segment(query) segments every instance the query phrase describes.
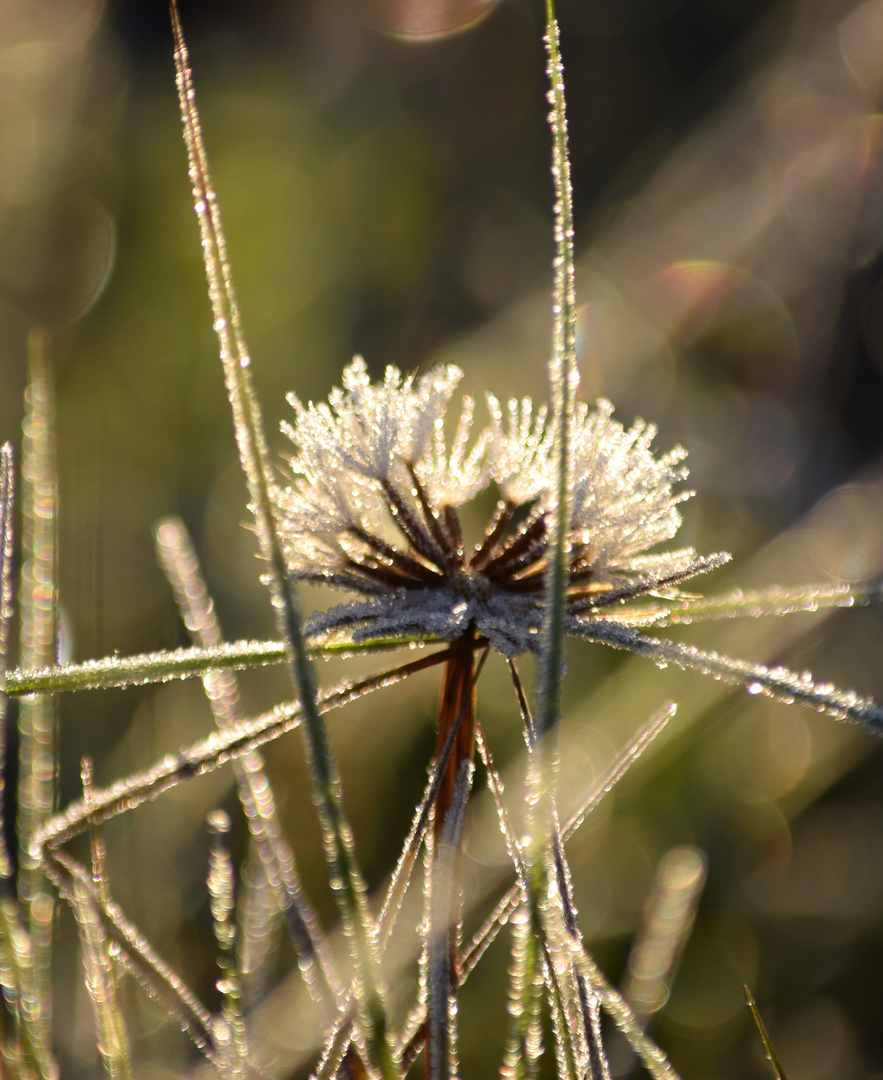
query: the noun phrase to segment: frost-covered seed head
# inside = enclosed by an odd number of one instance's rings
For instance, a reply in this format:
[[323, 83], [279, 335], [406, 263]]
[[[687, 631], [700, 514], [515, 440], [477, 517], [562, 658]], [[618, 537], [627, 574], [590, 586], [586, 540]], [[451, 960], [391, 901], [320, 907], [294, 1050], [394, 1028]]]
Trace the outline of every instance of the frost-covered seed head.
[[[529, 398], [502, 405], [489, 394], [490, 425], [475, 435], [473, 401], [465, 397], [452, 440], [446, 434], [446, 411], [463, 373], [453, 366], [440, 366], [417, 379], [387, 367], [383, 383], [371, 384], [364, 361], [358, 356], [343, 373], [343, 388], [333, 390], [327, 403], [304, 405], [292, 394], [295, 422], [282, 427], [296, 448], [287, 462], [288, 486], [276, 486], [274, 497], [290, 573], [295, 580], [321, 581], [358, 594], [359, 598], [312, 617], [309, 628], [314, 634], [346, 628], [358, 639], [432, 634], [451, 641], [472, 626], [508, 657], [537, 647], [542, 616], [547, 531], [554, 480], [555, 430], [544, 407], [535, 410]], [[602, 614], [606, 620], [640, 621], [641, 615], [624, 602], [649, 593], [673, 595], [679, 582], [727, 560], [723, 554], [700, 559], [692, 548], [648, 554], [648, 550], [673, 538], [682, 520], [677, 505], [691, 494], [672, 490], [687, 475], [680, 447], [657, 459], [650, 448], [656, 429], [638, 420], [628, 431], [614, 418], [611, 403], [600, 400], [594, 409], [579, 403], [569, 437], [572, 475], [568, 601], [572, 631]], [[480, 543], [471, 548], [464, 542], [457, 509], [493, 485], [501, 499]]]

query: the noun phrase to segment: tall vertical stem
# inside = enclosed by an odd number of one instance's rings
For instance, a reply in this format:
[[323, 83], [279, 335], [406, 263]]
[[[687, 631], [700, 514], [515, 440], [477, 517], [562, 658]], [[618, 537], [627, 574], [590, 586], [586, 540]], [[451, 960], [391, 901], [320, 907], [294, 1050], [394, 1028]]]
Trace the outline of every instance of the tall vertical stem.
[[[56, 549], [57, 505], [53, 391], [46, 334], [33, 330], [29, 338], [29, 385], [27, 390], [22, 461], [22, 563], [20, 597], [21, 603], [21, 665], [27, 668], [46, 668], [56, 663], [58, 624]], [[55, 734], [56, 718], [54, 697], [38, 694], [24, 697], [19, 704], [20, 774], [18, 820], [20, 869], [19, 894], [24, 908], [33, 950], [34, 1009], [39, 1012], [34, 1025], [47, 1055], [51, 1044], [52, 987], [51, 964], [54, 899], [29, 849], [30, 839], [55, 809], [56, 785]]]
[[427, 977], [428, 1032], [425, 1061], [427, 1080], [445, 1080], [456, 1073], [455, 996], [459, 980], [458, 941], [460, 872], [459, 852], [475, 743], [475, 676], [474, 653], [477, 631], [471, 626], [451, 647], [451, 655], [445, 666], [439, 700], [436, 759], [440, 760], [445, 744], [455, 727], [453, 747], [443, 771], [434, 809], [428, 904], [429, 929], [426, 955]]
[[435, 805], [435, 820], [434, 829], [436, 837], [441, 834], [446, 816], [452, 804], [461, 762], [473, 758], [475, 745], [475, 713], [474, 656], [476, 631], [471, 625], [468, 630], [452, 644], [449, 658], [445, 664], [439, 700], [436, 752], [438, 758], [453, 727], [459, 720], [459, 728], [454, 746], [446, 765]]
[[212, 187], [186, 46], [175, 0], [171, 0], [178, 91], [196, 213], [199, 222], [210, 298], [241, 464], [245, 474], [261, 552], [268, 564], [270, 589], [282, 633], [289, 646], [291, 674], [302, 704], [305, 741], [329, 874], [349, 944], [354, 970], [355, 998], [368, 1069], [390, 1080], [400, 1075], [392, 1054], [374, 928], [367, 905], [364, 883], [355, 858], [352, 831], [344, 814], [341, 785], [327, 733], [318, 708], [316, 679], [307, 650], [298, 598], [286, 567], [271, 499], [271, 469], [261, 413], [252, 382], [250, 357], [245, 343], [216, 195]]

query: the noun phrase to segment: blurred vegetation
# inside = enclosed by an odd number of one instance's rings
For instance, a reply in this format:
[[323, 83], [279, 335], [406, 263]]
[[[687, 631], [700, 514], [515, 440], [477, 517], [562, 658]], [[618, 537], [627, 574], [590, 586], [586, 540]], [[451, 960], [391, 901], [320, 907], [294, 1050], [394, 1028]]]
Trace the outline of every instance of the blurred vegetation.
[[[686, 445], [697, 495], [685, 508], [684, 544], [735, 552], [734, 566], [701, 583], [703, 590], [876, 577], [883, 568], [883, 313], [880, 89], [883, 83], [882, 5], [841, 0], [560, 0], [576, 199], [584, 396], [610, 395], [625, 424], [638, 414], [660, 425], [659, 448]], [[271, 431], [286, 413], [285, 392], [322, 398], [356, 351], [377, 375], [388, 362], [415, 371], [443, 359], [463, 366], [470, 392], [544, 396], [552, 226], [540, 7], [518, 0], [182, 2], [208, 147], [263, 408]], [[20, 427], [27, 331], [36, 324], [50, 330], [57, 382], [61, 589], [66, 647], [74, 659], [178, 646], [185, 634], [153, 554], [152, 525], [177, 512], [192, 532], [228, 639], [272, 635], [273, 621], [260, 580], [212, 330], [174, 92], [171, 39], [162, 0], [5, 0], [0, 15], [0, 431], [14, 440]], [[616, 985], [627, 983], [626, 960], [658, 862], [675, 845], [703, 851], [709, 876], [669, 999], [651, 1022], [684, 1078], [770, 1076], [741, 988], [750, 983], [789, 1080], [849, 1080], [883, 1074], [878, 998], [883, 952], [883, 810], [880, 749], [864, 732], [599, 649], [570, 646], [564, 788], [582, 791], [653, 710], [670, 697], [683, 703], [676, 724], [573, 844], [577, 902], [591, 947]], [[221, 804], [234, 815], [233, 846], [243, 841], [229, 769], [186, 786], [106, 828], [110, 879], [120, 904], [205, 999], [213, 1000], [214, 960], [205, 888], [206, 812]], [[331, 731], [370, 884], [384, 881], [423, 783], [432, 745], [437, 675], [428, 673], [332, 718]], [[92, 756], [100, 786], [210, 731], [212, 721], [198, 684], [66, 696], [60, 709], [61, 804], [78, 795], [80, 756]], [[678, 631], [692, 641], [800, 669], [883, 698], [883, 613], [869, 609]], [[289, 735], [268, 752], [268, 768], [307, 883], [324, 917], [333, 919], [299, 740]], [[497, 1067], [507, 954], [500, 941], [462, 998], [463, 1059], [477, 1076]], [[57, 955], [58, 1053], [64, 1076], [90, 1076], [100, 1067], [77, 960]], [[193, 1067], [185, 1039], [130, 987], [128, 1006], [140, 1076]], [[479, 686], [479, 712], [499, 762], [520, 750], [505, 667], [492, 660]], [[271, 669], [242, 679], [246, 706], [254, 712], [288, 696], [285, 676]], [[295, 1060], [300, 1050], [282, 1004], [267, 1008], [266, 1035]], [[475, 827], [470, 852], [476, 871], [502, 858]], [[353, 666], [336, 661], [319, 669], [327, 686]], [[72, 920], [60, 914], [62, 948], [73, 947]], [[288, 944], [279, 944], [278, 977], [292, 964]], [[615, 1072], [632, 1067], [613, 1047]]]

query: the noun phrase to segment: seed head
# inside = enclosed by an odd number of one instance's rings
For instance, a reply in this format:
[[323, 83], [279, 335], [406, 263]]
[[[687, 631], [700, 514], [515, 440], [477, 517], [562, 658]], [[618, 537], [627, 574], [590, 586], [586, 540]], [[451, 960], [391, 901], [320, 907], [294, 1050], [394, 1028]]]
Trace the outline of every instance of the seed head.
[[[282, 426], [296, 449], [287, 462], [290, 484], [276, 487], [275, 498], [289, 571], [295, 580], [324, 582], [359, 596], [311, 618], [307, 631], [316, 634], [348, 628], [355, 640], [430, 635], [453, 641], [472, 624], [493, 646], [509, 657], [538, 648], [542, 613], [556, 433], [545, 408], [535, 410], [529, 398], [503, 405], [489, 394], [490, 424], [474, 435], [474, 403], [466, 396], [449, 446], [445, 415], [462, 372], [454, 366], [440, 366], [416, 379], [389, 366], [382, 383], [371, 384], [364, 361], [358, 356], [344, 372], [342, 389], [333, 389], [327, 403], [304, 405], [291, 394], [296, 422]], [[578, 633], [594, 618], [634, 623], [651, 620], [652, 608], [637, 609], [626, 601], [653, 594], [673, 598], [681, 581], [727, 561], [726, 554], [699, 558], [692, 548], [648, 554], [648, 550], [673, 538], [682, 520], [677, 506], [692, 493], [672, 489], [687, 476], [680, 447], [656, 459], [650, 448], [656, 429], [638, 420], [628, 431], [614, 418], [611, 403], [601, 400], [593, 410], [579, 402], [570, 434], [571, 509], [567, 598], [570, 632]], [[483, 536], [471, 547], [465, 543], [457, 509], [490, 487], [500, 496]]]

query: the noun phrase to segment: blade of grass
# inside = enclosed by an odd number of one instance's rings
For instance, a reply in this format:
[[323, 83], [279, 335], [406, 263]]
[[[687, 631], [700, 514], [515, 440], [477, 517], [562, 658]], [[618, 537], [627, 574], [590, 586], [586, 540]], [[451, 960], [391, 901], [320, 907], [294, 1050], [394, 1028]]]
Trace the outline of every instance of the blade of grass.
[[[5, 443], [0, 451], [0, 667], [5, 672], [8, 665], [11, 621], [13, 616], [13, 597], [12, 578], [13, 544], [14, 478], [13, 449], [10, 443]], [[0, 708], [2, 712], [0, 727], [0, 827], [0, 877], [3, 881], [3, 892], [14, 896], [13, 875], [13, 862], [7, 845], [5, 824], [7, 817], [5, 782], [6, 768], [6, 728], [5, 723], [8, 701], [8, 694], [3, 690], [0, 694]]]
[[212, 1061], [214, 1049], [212, 1016], [178, 976], [158, 955], [147, 940], [125, 916], [113, 900], [105, 896], [86, 868], [66, 853], [50, 850], [42, 864], [62, 896], [66, 896], [76, 887], [89, 897], [101, 914], [109, 937], [108, 949], [110, 956], [130, 973], [154, 1001], [158, 1002], [182, 1027], [200, 1051]]
[[547, 556], [542, 643], [538, 679], [536, 724], [539, 743], [557, 725], [561, 708], [560, 700], [563, 665], [571, 503], [570, 432], [578, 382], [576, 358], [576, 305], [574, 271], [572, 193], [571, 188], [563, 73], [557, 24], [552, 0], [546, 0], [546, 42], [550, 108], [549, 119], [552, 135], [552, 174], [554, 186], [554, 257], [552, 350], [549, 367], [550, 408], [555, 434], [554, 456], [556, 473]]
[[760, 1014], [754, 998], [748, 986], [743, 985], [746, 1001], [756, 1025], [768, 1059], [773, 1069], [775, 1076], [775, 1080], [787, 1080], [786, 1076], [772, 1044], [768, 1032]]
[[[120, 999], [117, 971], [111, 960], [108, 942], [96, 904], [80, 882], [74, 879], [72, 891], [68, 898], [74, 912], [80, 934], [86, 977], [95, 1015], [99, 1038], [99, 1046], [106, 1070], [111, 1077], [131, 1080], [132, 1073], [131, 1052], [127, 1029]], [[92, 878], [100, 904], [106, 907], [110, 890], [105, 868], [105, 849], [97, 827], [90, 829], [90, 840], [92, 863]], [[81, 771], [84, 801], [89, 805], [93, 792], [91, 759], [82, 758]]]
[[270, 462], [259, 408], [251, 379], [251, 362], [244, 341], [216, 198], [211, 184], [185, 42], [175, 0], [171, 6], [179, 96], [197, 217], [199, 221], [209, 290], [241, 463], [244, 468], [261, 551], [269, 566], [270, 589], [284, 639], [289, 644], [292, 676], [301, 698], [307, 750], [331, 883], [348, 939], [354, 966], [357, 1002], [369, 1065], [386, 1078], [399, 1075], [391, 1053], [374, 931], [367, 906], [363, 881], [355, 861], [352, 833], [343, 813], [340, 781], [317, 703], [317, 689], [305, 642], [299, 604], [286, 568], [270, 496]]
[[230, 817], [224, 811], [216, 810], [207, 815], [210, 838], [209, 865], [207, 883], [213, 927], [218, 950], [217, 962], [220, 974], [217, 986], [222, 996], [221, 1017], [215, 1023], [215, 1036], [221, 1060], [221, 1072], [225, 1080], [236, 1080], [247, 1075], [246, 1067], [249, 1055], [241, 997], [241, 984], [236, 959], [236, 938], [234, 886], [235, 874], [227, 839], [231, 826]]
[[[35, 994], [32, 985], [34, 964], [31, 941], [24, 924], [14, 885], [14, 864], [6, 842], [6, 796], [5, 787], [7, 694], [0, 689], [0, 984], [14, 1019], [14, 1033], [6, 1038], [3, 1053], [5, 1063], [12, 1074], [24, 1080], [37, 1076], [46, 1080], [57, 1074], [42, 1033], [42, 1003]], [[8, 661], [13, 603], [12, 573], [13, 545], [14, 472], [12, 446], [6, 442], [0, 451], [0, 670], [5, 670]]]
[[[20, 597], [20, 658], [23, 668], [39, 668], [53, 665], [57, 655], [58, 613], [56, 567], [57, 479], [54, 427], [54, 399], [47, 338], [43, 332], [33, 331], [29, 338], [29, 384], [25, 395], [26, 411], [23, 427], [22, 471], [22, 559]], [[35, 1031], [47, 1055], [51, 1044], [52, 990], [51, 966], [54, 896], [45, 886], [45, 878], [29, 856], [28, 839], [56, 808], [55, 701], [51, 695], [42, 694], [25, 696], [19, 703], [19, 783], [17, 829], [21, 838], [19, 892], [33, 948], [33, 992], [41, 1010]]]
[[[217, 669], [236, 669], [288, 662], [287, 644], [275, 641], [264, 642], [240, 641], [209, 648], [185, 648], [138, 655], [122, 658], [112, 656], [80, 663], [34, 670], [17, 669], [0, 675], [0, 690], [11, 696], [135, 686], [199, 676]], [[342, 642], [312, 646], [309, 653], [316, 658], [395, 651], [408, 646], [421, 647], [426, 644], [445, 644], [440, 638], [381, 639], [360, 643]]]
[[824, 608], [864, 605], [883, 599], [883, 585], [876, 583], [868, 585], [856, 585], [845, 583], [826, 583], [789, 588], [776, 586], [760, 590], [737, 590], [718, 596], [681, 598], [671, 604], [670, 609], [652, 622], [658, 626], [678, 625], [707, 620], [786, 615], [798, 612], [815, 612]]
[[629, 974], [623, 992], [636, 1014], [646, 1023], [661, 1009], [667, 999], [671, 982], [679, 957], [692, 929], [696, 908], [705, 882], [707, 862], [699, 848], [681, 845], [669, 849], [659, 860], [645, 905], [642, 923], [634, 937], [625, 969]]
[[842, 690], [829, 683], [816, 683], [810, 672], [797, 673], [782, 666], [770, 667], [664, 639], [653, 638], [627, 627], [611, 622], [599, 620], [582, 623], [571, 631], [588, 640], [597, 641], [647, 657], [661, 666], [671, 663], [744, 688], [751, 694], [763, 694], [787, 704], [797, 703], [842, 720], [854, 721], [876, 735], [883, 735], [883, 708], [874, 700], [851, 690]]
[[[110, 957], [107, 937], [99, 909], [99, 902], [81, 878], [71, 877], [64, 884], [60, 892], [73, 912], [80, 940], [86, 987], [92, 1006], [99, 1052], [107, 1075], [113, 1080], [130, 1080], [132, 1073], [128, 1034], [120, 1006], [116, 972]], [[103, 852], [96, 830], [92, 831], [92, 879], [98, 897], [106, 901], [107, 885], [103, 867]], [[84, 759], [82, 770], [84, 793], [87, 802], [91, 792], [91, 763]]]
[[576, 362], [576, 314], [574, 268], [572, 198], [562, 63], [553, 1], [546, 0], [546, 40], [554, 194], [553, 331], [549, 368], [550, 400], [555, 436], [554, 456], [556, 475], [552, 501], [537, 692], [536, 740], [529, 753], [529, 807], [524, 906], [513, 927], [513, 983], [510, 998], [510, 1027], [505, 1066], [516, 1078], [534, 1076], [540, 1048], [536, 1045], [542, 960], [541, 910], [546, 892], [546, 849], [553, 817], [555, 757], [552, 738], [560, 718], [571, 516], [570, 434], [578, 377]]
[[109, 955], [101, 919], [96, 906], [80, 881], [75, 880], [65, 896], [74, 914], [80, 939], [86, 986], [92, 1005], [97, 1037], [97, 1044], [106, 1073], [113, 1080], [126, 1080], [132, 1076], [127, 1034], [120, 1022], [121, 1018], [115, 1006], [116, 995], [111, 988], [115, 975]]

